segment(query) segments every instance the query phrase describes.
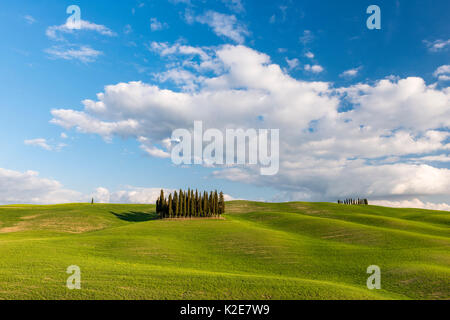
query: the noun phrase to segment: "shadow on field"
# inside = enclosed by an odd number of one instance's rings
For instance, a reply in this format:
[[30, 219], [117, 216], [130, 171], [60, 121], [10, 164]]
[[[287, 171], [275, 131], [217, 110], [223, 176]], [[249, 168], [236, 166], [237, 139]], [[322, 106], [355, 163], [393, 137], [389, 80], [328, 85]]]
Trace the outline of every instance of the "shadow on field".
[[118, 218], [125, 221], [134, 222], [141, 222], [158, 219], [158, 215], [156, 213], [152, 213], [138, 212], [132, 211], [124, 213], [117, 213], [110, 211], [110, 213], [114, 215]]

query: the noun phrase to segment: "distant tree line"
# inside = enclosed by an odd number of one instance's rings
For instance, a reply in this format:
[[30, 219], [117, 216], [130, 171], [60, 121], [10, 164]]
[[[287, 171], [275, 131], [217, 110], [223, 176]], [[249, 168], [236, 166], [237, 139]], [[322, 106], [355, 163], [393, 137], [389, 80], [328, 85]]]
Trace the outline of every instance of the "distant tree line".
[[162, 189], [159, 197], [156, 202], [156, 212], [162, 218], [211, 217], [219, 217], [225, 213], [225, 204], [223, 192], [217, 193], [217, 191], [211, 191], [209, 194], [205, 191], [202, 193], [188, 189], [188, 191], [184, 191], [180, 189], [178, 193], [176, 190], [173, 194], [169, 194], [168, 198], [166, 198]]
[[352, 199], [338, 200], [338, 204], [356, 205], [368, 205], [368, 199], [361, 199], [357, 198], [359, 199]]

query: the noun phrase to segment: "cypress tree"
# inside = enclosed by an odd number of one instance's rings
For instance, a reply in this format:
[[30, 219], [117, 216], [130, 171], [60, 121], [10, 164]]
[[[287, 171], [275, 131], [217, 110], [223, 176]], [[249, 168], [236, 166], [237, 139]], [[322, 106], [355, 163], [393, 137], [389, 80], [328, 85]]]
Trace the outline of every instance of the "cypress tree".
[[198, 197], [198, 191], [199, 190], [195, 189], [195, 216], [198, 217], [199, 215]]
[[164, 212], [163, 214], [164, 206], [163, 208], [164, 204], [164, 192], [162, 188], [161, 190], [159, 200], [159, 204], [158, 204], [160, 216], [163, 217], [164, 217]]
[[190, 188], [188, 188], [187, 197], [187, 212], [186, 217], [191, 216], [191, 193]]
[[199, 217], [203, 216], [203, 201], [201, 193], [200, 192], [198, 201], [199, 207]]
[[173, 209], [172, 194], [170, 194], [168, 200], [168, 214], [171, 219], [173, 216]]
[[209, 195], [209, 202], [208, 200], [209, 208], [209, 216], [212, 216], [214, 213], [214, 209], [213, 196], [213, 192], [211, 191]]
[[219, 197], [219, 215], [221, 215], [225, 213], [225, 203], [224, 199], [223, 192], [220, 192]]
[[191, 216], [195, 216], [195, 208], [196, 204], [195, 203], [195, 199], [193, 190], [191, 190]]
[[219, 213], [219, 202], [217, 190], [215, 190], [214, 195], [214, 214], [216, 217]]
[[183, 193], [181, 189], [179, 191], [178, 197], [179, 195], [179, 210], [178, 214], [177, 218], [178, 217], [182, 216], [183, 206], [182, 199], [182, 195]]
[[177, 217], [180, 217], [182, 214], [182, 191], [180, 190], [178, 195], [178, 199], [179, 209]]
[[183, 194], [183, 215], [181, 216], [186, 217], [187, 213], [187, 196], [185, 192]]
[[208, 196], [206, 191], [204, 191], [203, 198], [203, 216], [208, 216]]
[[174, 216], [177, 217], [178, 217], [179, 212], [179, 208], [178, 195], [176, 190], [174, 193], [173, 203], [174, 207]]
[[168, 217], [168, 210], [169, 212], [168, 207], [168, 202], [166, 198], [164, 198], [164, 212], [166, 217]]

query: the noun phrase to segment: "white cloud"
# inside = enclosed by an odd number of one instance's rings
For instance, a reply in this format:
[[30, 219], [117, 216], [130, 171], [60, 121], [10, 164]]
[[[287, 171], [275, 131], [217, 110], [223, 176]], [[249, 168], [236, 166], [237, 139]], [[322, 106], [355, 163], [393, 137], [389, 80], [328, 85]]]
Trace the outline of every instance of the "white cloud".
[[292, 70], [298, 68], [300, 64], [299, 60], [297, 58], [291, 59], [286, 58], [286, 61], [288, 65], [290, 70]]
[[117, 34], [104, 25], [99, 25], [88, 21], [82, 20], [80, 21], [79, 25], [74, 24], [72, 20], [68, 19], [65, 24], [56, 26], [51, 26], [46, 29], [46, 34], [50, 39], [59, 41], [64, 40], [63, 34], [72, 34], [78, 30], [94, 31], [102, 35], [108, 36], [112, 37], [117, 35]]
[[[96, 203], [119, 203], [142, 204], [155, 204], [159, 196], [160, 196], [161, 188], [145, 188], [139, 187], [127, 186], [125, 190], [121, 190], [113, 192], [111, 192], [107, 189], [102, 187], [97, 188], [95, 192], [91, 195]], [[167, 197], [171, 193], [177, 190], [164, 188], [162, 189]], [[225, 194], [224, 197], [226, 201], [230, 201], [234, 199], [230, 196]]]
[[309, 30], [304, 30], [303, 34], [299, 39], [302, 44], [303, 42], [303, 45], [307, 45], [308, 43], [312, 42], [314, 38], [313, 33]]
[[357, 76], [359, 72], [360, 68], [359, 66], [358, 68], [356, 68], [350, 69], [345, 71], [340, 74], [340, 77], [345, 77], [349, 78]]
[[306, 64], [304, 67], [305, 70], [313, 73], [320, 73], [324, 71], [324, 68], [322, 66], [315, 64], [317, 65], [314, 65]]
[[450, 79], [450, 65], [441, 65], [443, 66], [438, 67], [434, 73], [435, 78], [436, 77], [441, 81], [449, 81]]
[[411, 200], [395, 201], [381, 200], [371, 201], [371, 203], [369, 204], [388, 207], [409, 208], [417, 208], [434, 210], [449, 211], [450, 211], [450, 205], [446, 203], [439, 203], [439, 204], [428, 202], [423, 202], [420, 200], [416, 198], [415, 198]]
[[[83, 112], [79, 112], [72, 110], [56, 109], [58, 110], [52, 110], [52, 114], [55, 118], [50, 121], [67, 129], [76, 127], [79, 132], [86, 133], [95, 133], [101, 135], [106, 141], [110, 141], [113, 134], [121, 136], [126, 136], [136, 131], [140, 125], [138, 121], [131, 119], [116, 122], [100, 121], [90, 116]], [[94, 109], [90, 100], [84, 102], [87, 109], [98, 111], [100, 109]]]
[[234, 11], [238, 13], [244, 12], [245, 10], [245, 9], [241, 1], [242, 0], [222, 0], [222, 2], [226, 4], [227, 7]]
[[0, 204], [51, 204], [73, 202], [82, 200], [82, 195], [78, 192], [64, 188], [60, 182], [50, 179], [41, 178], [37, 172], [31, 171], [21, 172], [0, 168]]
[[448, 155], [437, 155], [433, 156], [427, 156], [418, 158], [414, 158], [410, 159], [413, 161], [422, 162], [450, 162], [450, 156]]
[[187, 19], [188, 22], [196, 21], [202, 24], [206, 24], [211, 27], [216, 35], [225, 37], [230, 39], [237, 43], [242, 43], [245, 41], [245, 37], [250, 34], [247, 29], [244, 25], [240, 23], [234, 15], [228, 15], [213, 11], [209, 10], [203, 15], [194, 17], [188, 16]]
[[123, 30], [124, 34], [129, 34], [133, 32], [133, 29], [130, 24], [129, 24], [125, 25], [125, 26]]
[[[92, 194], [84, 194], [73, 190], [67, 189], [58, 181], [51, 179], [41, 178], [37, 172], [31, 171], [21, 172], [0, 168], [0, 205], [15, 204], [58, 204], [63, 203], [90, 202], [92, 197], [96, 203], [121, 203], [144, 204], [154, 204], [160, 193], [161, 188], [147, 188], [128, 186], [121, 190], [117, 191], [111, 191], [102, 187], [97, 188]], [[231, 196], [225, 194], [225, 201], [234, 200]], [[175, 190], [163, 188], [166, 195]]]
[[450, 81], [450, 75], [440, 75], [438, 78], [439, 81]]
[[431, 42], [426, 40], [424, 40], [425, 45], [428, 47], [429, 51], [433, 52], [437, 52], [442, 51], [446, 49], [446, 47], [450, 45], [450, 39], [446, 40], [436, 40]]
[[63, 132], [63, 133], [60, 134], [60, 137], [63, 139], [67, 139], [68, 137], [68, 135], [67, 134]]
[[36, 139], [32, 139], [26, 140], [24, 141], [25, 145], [36, 146], [37, 146], [49, 151], [53, 149], [52, 148], [47, 142], [46, 139], [42, 138], [38, 138]]
[[62, 143], [54, 144], [50, 144], [46, 139], [42, 138], [36, 138], [38, 139], [33, 139], [25, 140], [24, 143], [25, 145], [36, 146], [48, 151], [59, 151], [63, 148], [67, 146], [66, 144]]
[[309, 51], [305, 53], [305, 57], [310, 58], [308, 59], [312, 59], [316, 56], [311, 52]]
[[[423, 79], [416, 77], [410, 77], [405, 79], [395, 80], [384, 79], [377, 82], [373, 85], [363, 84], [359, 84], [341, 90], [341, 92], [347, 95], [348, 101], [356, 108], [349, 113], [354, 121], [362, 125], [368, 125], [379, 130], [396, 130], [400, 128], [404, 128], [414, 133], [424, 132], [428, 129], [443, 128], [450, 126], [450, 91], [447, 89], [438, 90], [433, 85], [427, 85]], [[416, 141], [420, 141], [420, 136], [416, 137], [412, 134], [412, 138]], [[444, 134], [444, 132], [438, 133], [436, 132], [434, 138], [439, 139], [437, 135]]]
[[[156, 203], [156, 201], [160, 194], [161, 188], [149, 188], [127, 187], [126, 190], [122, 190], [114, 192], [111, 192], [107, 189], [99, 186], [93, 194], [94, 201], [98, 203], [122, 203], [145, 204], [152, 204]], [[175, 191], [170, 189], [163, 189], [166, 194]]]
[[450, 65], [443, 65], [439, 67], [438, 67], [434, 73], [434, 76], [438, 77], [437, 76], [442, 74], [446, 74], [450, 73]]
[[159, 22], [157, 18], [151, 18], [150, 21], [150, 25], [151, 31], [157, 31], [162, 30], [168, 28], [168, 24], [166, 23]]
[[30, 23], [30, 25], [35, 23], [36, 22], [35, 18], [30, 15], [25, 15], [24, 18], [29, 25]]
[[70, 46], [52, 46], [44, 51], [53, 58], [57, 59], [72, 60], [77, 60], [84, 63], [87, 63], [95, 61], [97, 57], [103, 54], [101, 51], [98, 51], [88, 46], [82, 46], [78, 47]]
[[[241, 45], [226, 45], [215, 48], [204, 48], [152, 43], [151, 49], [177, 64], [176, 70], [189, 71], [188, 79], [196, 84], [195, 89], [188, 91], [163, 89], [158, 86], [139, 82], [120, 83], [108, 86], [93, 100], [83, 100], [84, 110], [52, 110], [53, 122], [67, 129], [74, 127], [82, 132], [98, 134], [109, 140], [115, 135], [139, 140], [143, 150], [150, 154], [166, 157], [170, 150], [170, 144], [165, 143], [175, 128], [192, 129], [194, 120], [203, 120], [204, 128], [216, 128], [220, 130], [227, 128], [280, 128], [280, 169], [278, 175], [269, 177], [260, 176], [257, 167], [217, 168], [213, 176], [251, 184], [276, 188], [292, 200], [322, 200], [346, 197], [362, 197], [384, 199], [395, 197], [413, 197], [437, 195], [450, 195], [450, 170], [416, 162], [416, 158], [445, 153], [450, 149], [448, 128], [450, 124], [450, 89], [426, 84], [422, 78], [412, 77], [403, 79], [393, 77], [368, 84], [361, 83], [348, 87], [334, 88], [330, 82], [308, 81], [292, 78], [278, 65], [272, 63], [268, 55]], [[199, 67], [206, 62], [214, 66], [215, 73], [211, 75], [211, 68]], [[340, 110], [343, 104], [348, 106], [345, 111]], [[257, 120], [260, 114], [265, 121]], [[186, 83], [180, 82], [181, 90]], [[192, 56], [200, 58], [191, 61]]]
[[[167, 152], [155, 146], [151, 145], [151, 144], [148, 138], [144, 137], [139, 137], [137, 140], [141, 143], [140, 148], [148, 154], [148, 155], [159, 158], [170, 158], [170, 154]], [[168, 147], [170, 146], [170, 139], [167, 139], [162, 141], [165, 146]]]

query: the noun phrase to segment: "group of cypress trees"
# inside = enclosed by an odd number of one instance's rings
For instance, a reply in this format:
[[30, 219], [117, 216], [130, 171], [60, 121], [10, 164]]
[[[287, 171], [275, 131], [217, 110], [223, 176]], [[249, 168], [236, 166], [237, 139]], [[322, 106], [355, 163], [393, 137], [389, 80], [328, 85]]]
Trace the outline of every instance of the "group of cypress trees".
[[343, 200], [338, 200], [338, 204], [356, 205], [368, 205], [368, 199], [361, 199], [357, 198], [359, 199], [346, 199], [342, 201]]
[[219, 217], [225, 213], [225, 204], [223, 192], [217, 193], [217, 191], [211, 192], [208, 194], [206, 191], [202, 194], [197, 191], [190, 190], [184, 191], [180, 189], [179, 192], [176, 191], [167, 198], [166, 198], [162, 189], [160, 196], [156, 202], [156, 212], [162, 218], [210, 217]]

